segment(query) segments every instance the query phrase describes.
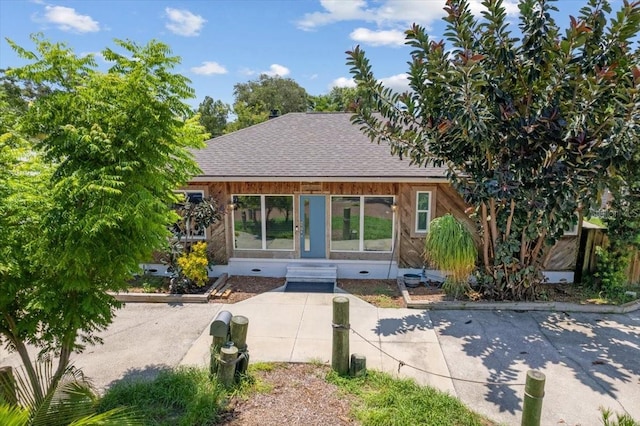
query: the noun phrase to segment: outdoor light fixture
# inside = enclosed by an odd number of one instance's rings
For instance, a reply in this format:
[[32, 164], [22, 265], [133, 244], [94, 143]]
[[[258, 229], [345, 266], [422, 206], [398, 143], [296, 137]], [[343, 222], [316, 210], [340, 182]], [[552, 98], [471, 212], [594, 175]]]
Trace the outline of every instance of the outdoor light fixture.
[[393, 203], [391, 206], [392, 211], [395, 212], [396, 212], [398, 207], [396, 203]]

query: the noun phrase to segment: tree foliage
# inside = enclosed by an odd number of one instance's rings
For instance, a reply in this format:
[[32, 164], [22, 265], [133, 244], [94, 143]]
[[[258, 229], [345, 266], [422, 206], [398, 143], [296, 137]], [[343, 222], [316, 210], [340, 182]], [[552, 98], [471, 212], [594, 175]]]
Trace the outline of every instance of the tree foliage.
[[199, 114], [199, 122], [205, 129], [211, 138], [214, 138], [223, 134], [224, 134], [230, 110], [230, 106], [224, 103], [220, 100], [215, 100], [208, 96], [205, 96], [204, 100], [200, 103], [196, 112]]
[[332, 88], [328, 94], [311, 97], [312, 108], [314, 111], [321, 112], [354, 112], [356, 109], [359, 96], [358, 90], [356, 88], [346, 87], [336, 87], [338, 86]]
[[239, 83], [234, 86], [234, 95], [235, 99], [233, 107], [237, 120], [229, 124], [228, 130], [233, 131], [259, 123], [267, 120], [271, 110], [278, 110], [280, 114], [286, 114], [290, 112], [303, 112], [308, 110], [309, 96], [304, 88], [292, 79], [262, 74], [258, 79], [249, 81], [245, 83]]
[[186, 78], [170, 71], [180, 62], [163, 43], [152, 41], [143, 47], [128, 41], [116, 41], [117, 49], [123, 53], [107, 48], [101, 54], [114, 65], [105, 73], [99, 72], [92, 56], [77, 57], [65, 44], [50, 42], [37, 35], [32, 37], [36, 50], [32, 52], [10, 42], [12, 47], [29, 64], [7, 72], [10, 76], [50, 87], [50, 92], [32, 101], [25, 114], [12, 117], [7, 103], [2, 103], [2, 135], [0, 139], [0, 236], [2, 240], [0, 256], [0, 335], [4, 344], [19, 352], [30, 380], [38, 380], [25, 345], [34, 344], [45, 353], [55, 353], [60, 360], [50, 387], [55, 387], [67, 365], [72, 352], [98, 340], [94, 333], [108, 326], [119, 304], [106, 291], [123, 289], [128, 279], [155, 250], [163, 247], [177, 216], [169, 207], [178, 200], [173, 191], [199, 170], [189, 150], [203, 145], [203, 129], [195, 119], [186, 119], [191, 109], [182, 99], [194, 96]]
[[552, 18], [553, 2], [549, 0], [524, 0], [519, 3], [519, 38], [513, 35], [501, 0], [485, 0], [482, 20], [473, 16], [467, 0], [449, 0], [445, 8], [446, 41], [432, 40], [423, 27], [414, 24], [406, 33], [406, 42], [412, 49], [408, 72], [411, 90], [401, 94], [394, 93], [375, 79], [365, 53], [358, 47], [348, 53], [348, 62], [359, 88], [367, 94], [354, 120], [372, 140], [391, 144], [391, 152], [419, 165], [430, 163], [445, 167], [452, 184], [475, 210], [482, 242], [482, 265], [480, 282], [489, 298], [533, 298], [550, 248], [575, 222], [575, 212], [589, 207], [612, 174], [628, 160], [636, 148], [638, 137], [640, 71], [638, 67], [638, 51], [631, 48], [640, 26], [640, 3], [623, 2], [618, 12], [609, 19], [611, 9], [608, 1], [590, 0], [563, 32]]

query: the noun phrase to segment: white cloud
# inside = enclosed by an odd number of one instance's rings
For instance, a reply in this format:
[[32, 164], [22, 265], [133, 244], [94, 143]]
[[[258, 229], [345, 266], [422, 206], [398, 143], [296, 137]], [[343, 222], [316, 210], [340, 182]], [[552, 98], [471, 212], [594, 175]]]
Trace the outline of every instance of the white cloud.
[[315, 80], [320, 76], [316, 73], [314, 74], [313, 74], [308, 77], [310, 81], [311, 80]]
[[190, 69], [193, 73], [201, 75], [227, 74], [227, 69], [223, 66], [215, 62], [210, 61], [206, 61], [202, 63], [202, 65], [197, 67], [193, 67]]
[[395, 75], [379, 79], [379, 80], [384, 86], [389, 88], [395, 91], [400, 93], [409, 90], [409, 75], [405, 73]]
[[272, 64], [269, 69], [270, 70], [264, 71], [261, 73], [270, 76], [278, 76], [283, 77], [289, 74], [290, 74], [290, 70], [286, 67], [278, 64]]
[[405, 35], [403, 31], [395, 30], [387, 30], [373, 31], [366, 28], [358, 28], [350, 33], [350, 38], [354, 41], [375, 46], [381, 46], [385, 45], [396, 46], [400, 46], [404, 45], [405, 39]]
[[206, 21], [202, 16], [196, 15], [185, 9], [175, 9], [167, 7], [165, 11], [169, 21], [165, 27], [175, 34], [183, 36], [197, 36]]
[[[471, 12], [478, 17], [482, 17], [481, 12], [487, 10], [482, 4], [482, 0], [470, 0], [469, 4]], [[507, 15], [516, 15], [519, 13], [518, 2], [513, 0], [505, 0], [503, 3], [503, 7], [505, 8]]]
[[100, 30], [100, 26], [98, 22], [94, 20], [88, 15], [79, 15], [74, 8], [59, 6], [51, 6], [47, 5], [45, 8], [45, 21], [51, 23], [56, 24], [58, 28], [64, 31], [70, 31], [82, 33], [92, 32], [96, 32]]
[[[375, 23], [381, 27], [388, 27], [407, 26], [414, 22], [428, 27], [435, 21], [445, 16], [444, 7], [447, 0], [416, 1], [398, 0], [320, 0], [322, 11], [304, 14], [297, 22], [297, 28], [308, 31], [329, 24], [346, 21], [362, 21]], [[516, 15], [518, 11], [518, 0], [505, 0], [503, 4], [506, 9], [508, 15]], [[470, 8], [474, 15], [479, 16], [482, 9], [483, 11], [482, 0], [470, 0]]]
[[358, 20], [377, 23], [379, 25], [395, 25], [400, 24], [405, 25], [416, 22], [427, 25], [444, 15], [443, 8], [447, 0], [439, 0], [427, 2], [413, 1], [386, 0], [382, 2], [377, 2], [361, 0], [346, 1], [340, 0], [320, 0], [323, 11], [305, 14], [297, 23], [298, 28], [304, 30], [312, 30], [318, 27], [337, 22]]
[[248, 76], [252, 76], [257, 74], [258, 73], [254, 70], [246, 67], [241, 67], [238, 72], [242, 75]]
[[328, 87], [329, 91], [330, 90], [335, 87], [339, 87], [354, 88], [357, 86], [355, 80], [351, 78], [341, 77], [332, 81], [332, 82]]

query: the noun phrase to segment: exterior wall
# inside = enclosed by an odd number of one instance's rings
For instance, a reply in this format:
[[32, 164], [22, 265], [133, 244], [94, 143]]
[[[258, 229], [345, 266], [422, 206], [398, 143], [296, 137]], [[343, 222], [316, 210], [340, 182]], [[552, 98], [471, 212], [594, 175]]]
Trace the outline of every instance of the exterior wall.
[[[396, 213], [395, 242], [393, 252], [330, 252], [328, 237], [326, 243], [328, 259], [347, 260], [396, 261], [400, 268], [422, 268], [424, 264], [423, 258], [424, 234], [415, 233], [416, 191], [432, 191], [430, 219], [450, 213], [466, 225], [475, 236], [475, 224], [464, 211], [467, 207], [457, 192], [448, 183], [425, 183], [327, 182], [212, 182], [189, 185], [191, 189], [205, 189], [205, 196], [215, 197], [223, 206], [231, 203], [233, 195], [285, 194], [294, 196], [294, 209], [293, 214], [297, 225], [299, 217], [298, 194], [337, 195], [381, 195], [395, 196], [395, 202], [398, 207]], [[233, 243], [232, 215], [229, 211], [221, 221], [208, 229], [209, 251], [216, 264], [226, 264], [230, 258], [285, 259], [299, 259], [299, 245], [297, 231], [294, 236], [294, 251], [234, 250]], [[578, 236], [565, 236], [549, 251], [545, 269], [557, 271], [575, 270], [578, 247]], [[330, 208], [329, 198], [327, 204], [327, 212]], [[327, 214], [327, 226], [329, 226], [329, 214]], [[480, 246], [480, 237], [475, 239]]]
[[401, 184], [399, 205], [401, 228], [399, 248], [399, 268], [422, 268], [424, 264], [423, 255], [425, 234], [415, 233], [416, 191], [432, 191], [432, 200], [431, 219], [450, 213], [466, 225], [475, 236], [475, 225], [465, 212], [466, 206], [463, 200], [455, 190], [448, 184]]

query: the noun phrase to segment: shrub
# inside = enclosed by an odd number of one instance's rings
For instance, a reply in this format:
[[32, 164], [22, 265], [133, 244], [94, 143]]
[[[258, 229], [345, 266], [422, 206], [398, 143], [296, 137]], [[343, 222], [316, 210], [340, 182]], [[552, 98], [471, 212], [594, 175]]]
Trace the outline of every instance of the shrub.
[[448, 275], [443, 287], [446, 292], [456, 297], [463, 295], [469, 290], [468, 280], [475, 267], [475, 263], [478, 255], [474, 240], [470, 232], [456, 219], [450, 213], [431, 221], [425, 243], [424, 259], [443, 271]]
[[188, 279], [197, 286], [200, 287], [204, 286], [208, 280], [208, 267], [209, 263], [207, 255], [207, 244], [203, 242], [198, 242], [193, 245], [190, 252], [182, 254], [177, 260], [178, 265], [180, 268], [182, 275]]

